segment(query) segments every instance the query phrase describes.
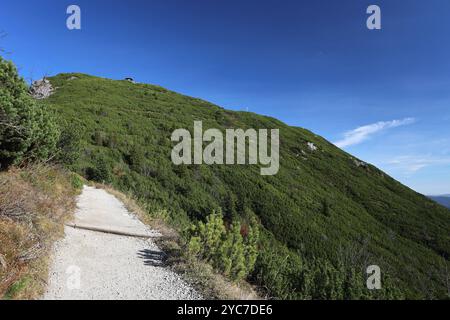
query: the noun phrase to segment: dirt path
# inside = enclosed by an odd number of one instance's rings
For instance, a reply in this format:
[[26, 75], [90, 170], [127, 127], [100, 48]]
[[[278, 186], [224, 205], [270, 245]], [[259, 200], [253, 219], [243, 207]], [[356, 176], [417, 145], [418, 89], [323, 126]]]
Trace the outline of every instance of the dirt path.
[[[57, 242], [53, 249], [53, 255], [50, 270], [48, 288], [42, 299], [102, 299], [201, 299], [200, 295], [188, 285], [176, 274], [164, 265], [165, 255], [154, 243], [151, 239], [139, 238], [73, 228], [66, 226], [65, 231], [65, 238]], [[78, 199], [78, 205], [73, 224], [128, 233], [144, 234], [150, 236], [159, 235], [150, 229], [129, 213], [120, 201], [103, 190], [90, 187], [85, 187]]]

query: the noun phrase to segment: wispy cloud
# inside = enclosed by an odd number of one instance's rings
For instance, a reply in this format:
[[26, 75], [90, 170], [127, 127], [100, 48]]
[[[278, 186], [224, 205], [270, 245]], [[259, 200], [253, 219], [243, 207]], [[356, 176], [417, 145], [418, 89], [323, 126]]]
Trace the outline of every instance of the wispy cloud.
[[392, 165], [402, 170], [406, 174], [412, 174], [426, 167], [438, 165], [450, 165], [450, 157], [445, 157], [433, 156], [427, 155], [429, 156], [400, 156], [393, 159], [387, 162], [387, 164]]
[[416, 120], [413, 118], [404, 118], [406, 119], [387, 121], [381, 121], [373, 124], [365, 125], [344, 133], [344, 138], [341, 140], [333, 143], [340, 148], [344, 148], [350, 146], [358, 144], [366, 140], [372, 135], [379, 132], [392, 128], [413, 124]]

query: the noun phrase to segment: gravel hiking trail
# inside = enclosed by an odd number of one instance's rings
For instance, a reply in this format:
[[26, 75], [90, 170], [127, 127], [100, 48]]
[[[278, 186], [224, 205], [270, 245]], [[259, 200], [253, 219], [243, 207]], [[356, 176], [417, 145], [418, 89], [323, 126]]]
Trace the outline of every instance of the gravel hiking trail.
[[[145, 225], [127, 210], [122, 202], [102, 189], [85, 186], [82, 193], [77, 200], [77, 209], [72, 224], [79, 227], [65, 226], [65, 238], [56, 242], [53, 248], [47, 290], [41, 299], [48, 300], [136, 300], [194, 300], [203, 298], [178, 275], [165, 266], [165, 254], [156, 246], [151, 237], [156, 237], [160, 235]], [[140, 235], [142, 237], [126, 236], [121, 234]], [[99, 232], [98, 230], [113, 232]]]

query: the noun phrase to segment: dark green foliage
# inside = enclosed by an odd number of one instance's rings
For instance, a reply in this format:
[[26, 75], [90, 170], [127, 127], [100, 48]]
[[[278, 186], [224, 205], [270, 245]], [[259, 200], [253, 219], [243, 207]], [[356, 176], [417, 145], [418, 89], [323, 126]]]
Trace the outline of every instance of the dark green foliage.
[[[404, 295], [398, 284], [392, 281], [389, 272], [382, 273], [382, 290], [371, 291], [366, 288], [365, 264], [355, 259], [358, 254], [348, 247], [344, 255], [341, 250], [335, 264], [327, 259], [312, 256], [304, 259], [294, 254], [282, 246], [277, 246], [275, 252], [263, 251], [258, 257], [256, 268], [258, 272], [256, 276], [257, 281], [271, 288], [272, 294], [276, 297], [284, 299], [335, 299], [339, 300], [354, 299], [404, 299]], [[352, 257], [353, 262], [347, 260], [346, 254]], [[261, 246], [270, 246], [267, 241]]]
[[61, 134], [57, 147], [58, 147], [58, 152], [56, 160], [65, 165], [69, 167], [75, 164], [79, 159], [82, 153], [83, 149], [83, 141], [81, 129], [81, 124], [74, 122], [75, 123], [66, 124], [62, 125]]
[[76, 190], [80, 190], [82, 189], [84, 185], [84, 181], [83, 180], [78, 174], [72, 173], [71, 176], [71, 181], [72, 187]]
[[87, 167], [86, 174], [88, 179], [91, 180], [98, 182], [107, 184], [111, 182], [112, 181], [111, 176], [111, 168], [110, 166], [107, 162], [102, 156], [98, 156], [93, 159], [93, 166], [88, 168]]
[[323, 199], [322, 206], [323, 206], [322, 211], [325, 216], [329, 217], [331, 214], [331, 205], [329, 201], [330, 200], [325, 199], [324, 201]]
[[33, 125], [30, 135], [30, 140], [31, 144], [25, 153], [25, 158], [30, 161], [49, 160], [53, 160], [56, 156], [58, 152], [58, 148], [57, 145], [60, 138], [60, 129], [57, 123], [57, 121], [53, 113], [47, 111], [46, 107], [40, 105], [36, 105], [34, 115], [32, 119]]
[[[449, 269], [450, 237], [449, 211], [423, 196], [402, 185], [373, 166], [357, 166], [354, 158], [318, 136], [302, 128], [290, 127], [275, 119], [244, 112], [232, 112], [198, 99], [187, 97], [156, 86], [108, 80], [80, 74], [62, 74], [49, 80], [59, 90], [46, 101], [67, 123], [79, 120], [86, 148], [74, 166], [79, 173], [96, 180], [110, 180], [114, 186], [126, 192], [131, 192], [144, 203], [151, 213], [166, 211], [169, 220], [181, 229], [206, 218], [215, 208], [222, 207], [228, 231], [233, 222], [241, 221], [241, 231], [252, 218], [257, 219], [261, 234], [257, 262], [250, 278], [278, 298], [434, 298], [447, 296], [447, 284], [442, 270]], [[258, 166], [174, 166], [169, 157], [174, 144], [169, 140], [174, 129], [181, 128], [192, 130], [194, 120], [202, 120], [204, 129], [251, 128], [280, 128], [280, 172], [275, 176], [260, 176]], [[382, 292], [371, 292], [365, 286], [367, 265], [380, 265], [384, 279]], [[232, 274], [229, 261], [225, 261], [225, 272]], [[306, 145], [311, 141], [318, 149], [313, 151]], [[191, 245], [198, 248], [200, 239]], [[239, 275], [239, 267], [233, 274]]]
[[56, 146], [60, 134], [59, 129], [52, 114], [48, 112], [45, 107], [36, 103], [27, 93], [28, 89], [23, 79], [18, 76], [15, 66], [10, 62], [5, 61], [0, 56], [0, 169], [5, 169], [12, 165], [25, 161], [46, 160], [56, 155]]
[[235, 222], [227, 229], [224, 224], [222, 213], [213, 213], [206, 218], [206, 223], [200, 222], [191, 227], [190, 238], [188, 246], [190, 254], [201, 258], [209, 262], [216, 268], [232, 279], [237, 281], [245, 278], [253, 270], [258, 254], [257, 246], [259, 235], [257, 226], [249, 226], [248, 234], [244, 237], [241, 233], [241, 223]]

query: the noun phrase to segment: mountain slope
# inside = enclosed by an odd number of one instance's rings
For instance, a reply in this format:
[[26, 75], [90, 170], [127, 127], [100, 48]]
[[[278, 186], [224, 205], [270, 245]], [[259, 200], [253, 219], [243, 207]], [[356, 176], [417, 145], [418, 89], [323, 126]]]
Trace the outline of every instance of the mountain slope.
[[444, 206], [448, 208], [450, 208], [450, 195], [444, 195], [442, 196], [429, 196], [429, 198]]
[[[228, 111], [204, 101], [178, 94], [157, 86], [109, 80], [80, 74], [62, 74], [49, 79], [57, 91], [44, 102], [52, 107], [61, 117], [81, 129], [86, 147], [81, 159], [74, 166], [75, 170], [91, 179], [104, 180], [124, 191], [130, 191], [145, 202], [150, 212], [167, 212], [168, 218], [183, 231], [193, 222], [204, 218], [219, 206], [228, 220], [240, 219], [244, 223], [255, 216], [261, 222], [262, 236], [256, 269], [251, 276], [251, 280], [267, 288], [272, 296], [283, 298], [396, 298], [400, 297], [423, 298], [444, 297], [447, 293], [444, 271], [448, 269], [450, 246], [450, 222], [448, 210], [404, 186], [374, 167], [359, 161], [322, 138], [302, 128], [290, 127], [275, 119], [245, 112]], [[193, 129], [193, 122], [202, 119], [204, 128], [280, 129], [280, 172], [274, 176], [260, 176], [259, 166], [174, 166], [169, 156], [175, 143], [170, 140], [172, 132], [179, 128]], [[365, 268], [372, 264], [379, 265], [383, 273], [383, 290], [369, 292], [365, 287]], [[313, 143], [318, 149], [308, 147], [308, 143]]]

